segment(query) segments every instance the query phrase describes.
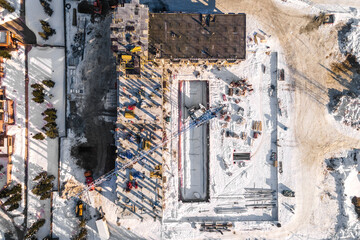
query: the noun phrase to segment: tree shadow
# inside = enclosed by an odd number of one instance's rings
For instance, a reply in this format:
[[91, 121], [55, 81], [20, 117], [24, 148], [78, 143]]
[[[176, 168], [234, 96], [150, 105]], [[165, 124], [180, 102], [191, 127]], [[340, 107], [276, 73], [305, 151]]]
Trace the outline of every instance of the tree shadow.
[[328, 93], [329, 101], [327, 105], [329, 114], [333, 111], [335, 106], [337, 105], [339, 101], [341, 96], [347, 95], [353, 97], [360, 95], [360, 65], [357, 61], [355, 55], [348, 54], [343, 62], [336, 62], [331, 64], [329, 68], [321, 64], [319, 65], [328, 71], [331, 79], [339, 83], [343, 88], [342, 92], [334, 88], [329, 88]]

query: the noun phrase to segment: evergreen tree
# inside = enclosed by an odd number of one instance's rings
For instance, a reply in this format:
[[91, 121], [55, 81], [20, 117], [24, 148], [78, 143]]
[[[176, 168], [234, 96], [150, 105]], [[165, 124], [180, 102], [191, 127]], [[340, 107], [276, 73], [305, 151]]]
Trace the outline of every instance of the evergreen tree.
[[42, 200], [49, 199], [51, 196], [51, 192], [47, 192], [43, 194], [42, 194], [40, 198], [40, 200]]
[[38, 133], [34, 135], [33, 138], [39, 140], [44, 140], [45, 138], [45, 137], [42, 133]]
[[57, 125], [56, 122], [48, 122], [44, 127], [47, 129], [56, 129]]
[[44, 97], [45, 93], [44, 95], [43, 90], [37, 89], [35, 89], [35, 91], [34, 89], [32, 93], [34, 97]]
[[7, 210], [8, 211], [12, 211], [18, 208], [19, 208], [20, 204], [19, 206], [19, 203], [14, 203], [16, 204], [12, 204]]
[[33, 83], [35, 84], [31, 84], [31, 87], [35, 89], [42, 90], [45, 88], [40, 84], [38, 83]]
[[32, 98], [33, 101], [37, 103], [43, 103], [44, 102], [44, 98], [42, 97], [36, 97]]
[[22, 190], [21, 184], [18, 184], [14, 185], [11, 189], [11, 187], [4, 188], [4, 189], [0, 191], [0, 198], [3, 198], [8, 197], [13, 194], [21, 194], [21, 188]]
[[4, 188], [4, 189], [0, 191], [0, 198], [4, 198], [10, 196], [10, 190], [8, 188]]
[[55, 86], [55, 82], [50, 79], [46, 79], [48, 80], [43, 80], [42, 83], [46, 86], [50, 88], [53, 88]]
[[0, 0], [0, 6], [5, 9], [7, 10], [11, 13], [15, 11], [14, 7], [11, 6], [8, 1], [4, 0]]
[[72, 239], [75, 240], [80, 240], [85, 239], [87, 235], [87, 231], [86, 228], [81, 228], [81, 229], [78, 235], [77, 235]]
[[43, 38], [44, 40], [48, 40], [48, 38], [49, 38], [47, 34], [43, 32], [38, 32], [39, 36]]
[[[0, 57], [2, 57], [7, 59], [11, 59], [12, 56], [9, 50], [3, 49], [1, 49], [0, 52]], [[1, 3], [1, 0], [0, 1]]]
[[5, 206], [17, 203], [17, 202], [21, 201], [22, 196], [20, 195], [22, 194], [16, 194], [12, 196], [3, 203], [4, 207]]
[[57, 117], [56, 115], [50, 115], [52, 116], [47, 116], [43, 119], [49, 123], [51, 122], [55, 122]]
[[43, 113], [49, 116], [51, 115], [55, 115], [56, 117], [57, 110], [54, 108], [49, 108], [47, 109], [43, 112]]
[[29, 239], [32, 238], [45, 223], [45, 219], [39, 219], [38, 221], [32, 224], [30, 228], [28, 228], [28, 230], [25, 236], [25, 239]]
[[50, 129], [46, 131], [46, 134], [49, 138], [54, 139], [59, 136], [58, 130], [56, 129]]
[[35, 177], [33, 180], [36, 181], [40, 179], [46, 178], [47, 177], [47, 173], [48, 172], [44, 171], [40, 173], [36, 176]]
[[43, 0], [40, 0], [40, 2], [44, 9], [44, 12], [49, 16], [51, 16], [53, 14], [53, 10], [51, 9], [50, 5], [47, 1]]

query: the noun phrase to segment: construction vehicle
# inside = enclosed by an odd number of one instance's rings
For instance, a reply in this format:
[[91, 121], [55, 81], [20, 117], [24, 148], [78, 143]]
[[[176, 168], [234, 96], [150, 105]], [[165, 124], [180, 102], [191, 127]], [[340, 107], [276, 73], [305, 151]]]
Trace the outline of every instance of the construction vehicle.
[[201, 104], [198, 105], [200, 106], [194, 106], [189, 109], [188, 112], [192, 120], [194, 120], [198, 118], [206, 112], [206, 108]]
[[130, 119], [134, 119], [135, 118], [135, 114], [134, 111], [126, 111], [124, 115], [126, 117], [124, 118]]
[[81, 218], [83, 217], [84, 205], [82, 201], [80, 200], [79, 199], [76, 205], [76, 210], [75, 208], [76, 216], [80, 218]]
[[96, 14], [97, 14], [101, 15], [102, 13], [102, 2], [101, 4], [100, 0], [96, 0], [93, 5], [94, 7], [93, 13]]
[[162, 177], [162, 165], [159, 165], [155, 166], [155, 167], [154, 171], [151, 171], [150, 174], [150, 178], [157, 178], [161, 179]]
[[144, 140], [143, 143], [142, 149], [146, 151], [150, 150], [151, 148], [151, 142], [148, 140]]
[[272, 152], [271, 155], [270, 160], [272, 161], [276, 161], [277, 160], [277, 156], [276, 152]]
[[132, 53], [141, 51], [141, 47], [139, 46], [137, 46], [133, 48], [129, 51], [131, 52], [132, 52]]
[[96, 224], [96, 225], [100, 239], [105, 240], [109, 239], [110, 238], [110, 234], [109, 232], [107, 223], [104, 217], [99, 219], [95, 222]]
[[133, 75], [139, 75], [140, 73], [140, 58], [137, 54], [136, 56], [135, 52], [130, 55], [129, 54], [125, 54], [121, 55], [121, 64], [122, 68], [126, 70], [126, 74]]
[[279, 79], [280, 81], [284, 81], [285, 79], [284, 69], [280, 69], [279, 74]]
[[128, 168], [134, 164], [141, 160], [143, 161], [147, 161], [146, 156], [154, 152], [182, 134], [187, 131], [202, 125], [207, 122], [216, 117], [219, 112], [223, 109], [225, 105], [221, 105], [221, 106], [211, 109], [206, 110], [205, 113], [198, 118], [185, 124], [178, 132], [174, 133], [171, 137], [167, 138], [160, 144], [153, 147], [148, 151], [143, 151], [126, 163], [122, 165], [118, 169], [114, 169], [102, 176], [95, 180], [91, 185], [86, 187], [80, 192], [74, 196], [69, 199], [78, 198], [84, 193], [88, 191], [94, 186], [96, 186], [106, 181], [111, 178], [118, 173]]
[[333, 14], [325, 14], [323, 22], [323, 24], [331, 24], [335, 22], [335, 15]]
[[95, 185], [93, 184], [94, 180], [92, 176], [92, 171], [89, 170], [84, 172], [84, 177], [85, 175], [86, 179], [85, 181], [88, 187], [90, 187], [89, 190], [89, 191], [93, 191], [95, 189]]
[[130, 192], [133, 188], [133, 186], [136, 190], [138, 188], [138, 184], [136, 180], [131, 180], [133, 181], [127, 181], [126, 186], [126, 192]]
[[295, 192], [291, 190], [283, 190], [282, 193], [285, 197], [295, 197]]
[[124, 114], [125, 118], [130, 119], [134, 119], [135, 117], [135, 112], [134, 114], [135, 108], [135, 106], [133, 105], [128, 106], [125, 110], [125, 113]]

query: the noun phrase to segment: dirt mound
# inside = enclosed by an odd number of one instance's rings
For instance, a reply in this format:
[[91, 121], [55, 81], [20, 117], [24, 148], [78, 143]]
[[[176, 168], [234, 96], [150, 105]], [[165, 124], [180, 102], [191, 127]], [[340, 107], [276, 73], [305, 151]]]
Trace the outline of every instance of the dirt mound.
[[62, 193], [62, 198], [69, 198], [75, 196], [79, 193], [84, 189], [83, 185], [81, 184], [77, 181], [73, 179], [71, 179], [64, 183], [64, 189]]

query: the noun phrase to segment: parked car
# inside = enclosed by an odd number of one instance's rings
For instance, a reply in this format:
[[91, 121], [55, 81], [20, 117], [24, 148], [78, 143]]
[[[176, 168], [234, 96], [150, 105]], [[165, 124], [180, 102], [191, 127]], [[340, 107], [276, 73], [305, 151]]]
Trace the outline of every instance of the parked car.
[[289, 197], [295, 197], [295, 192], [291, 190], [283, 190], [282, 193], [284, 196]]

